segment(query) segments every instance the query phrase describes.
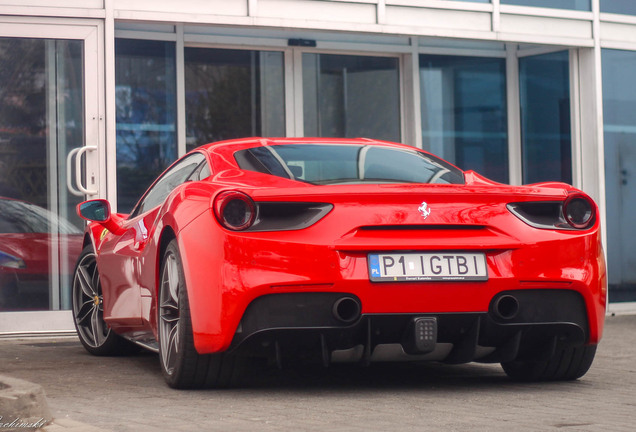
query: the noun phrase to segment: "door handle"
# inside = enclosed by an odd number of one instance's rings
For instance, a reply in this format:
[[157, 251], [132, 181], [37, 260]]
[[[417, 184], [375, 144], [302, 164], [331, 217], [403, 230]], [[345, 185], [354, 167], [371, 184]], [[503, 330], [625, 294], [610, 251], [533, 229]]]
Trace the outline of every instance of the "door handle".
[[[82, 183], [81, 158], [86, 152], [98, 150], [96, 146], [85, 146], [77, 148], [70, 151], [67, 157], [67, 188], [72, 194], [78, 196], [93, 195], [97, 195], [97, 190], [84, 187]], [[72, 166], [73, 158], [75, 158], [75, 185], [73, 184], [72, 173]]]

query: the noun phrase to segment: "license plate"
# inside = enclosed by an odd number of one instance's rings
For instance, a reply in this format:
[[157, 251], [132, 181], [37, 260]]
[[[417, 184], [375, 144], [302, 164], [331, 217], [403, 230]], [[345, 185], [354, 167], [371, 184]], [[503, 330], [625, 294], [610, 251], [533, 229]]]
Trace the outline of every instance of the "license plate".
[[488, 280], [486, 258], [484, 253], [458, 252], [441, 252], [437, 253], [402, 253], [368, 254], [369, 276], [371, 281], [423, 282], [428, 281], [483, 281]]

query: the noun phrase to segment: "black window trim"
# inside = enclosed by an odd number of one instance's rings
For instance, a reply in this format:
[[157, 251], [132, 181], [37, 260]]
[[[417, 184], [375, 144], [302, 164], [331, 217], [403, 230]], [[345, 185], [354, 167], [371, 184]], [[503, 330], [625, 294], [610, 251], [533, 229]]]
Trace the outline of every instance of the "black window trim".
[[212, 171], [205, 153], [198, 151], [194, 151], [177, 160], [158, 177], [144, 193], [140, 199], [139, 199], [128, 217], [129, 220], [135, 218], [141, 214], [151, 210], [150, 208], [142, 211], [144, 201], [150, 193], [164, 178], [172, 173], [174, 169], [181, 165], [182, 162], [198, 156], [204, 158], [196, 166], [190, 174], [189, 174], [184, 182], [191, 181], [193, 176], [201, 171], [204, 164], [208, 164], [211, 173]]

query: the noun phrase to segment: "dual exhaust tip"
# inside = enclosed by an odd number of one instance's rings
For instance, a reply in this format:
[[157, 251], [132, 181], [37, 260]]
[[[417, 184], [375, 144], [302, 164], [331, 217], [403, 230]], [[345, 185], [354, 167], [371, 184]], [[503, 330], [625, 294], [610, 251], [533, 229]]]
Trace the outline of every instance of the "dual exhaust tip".
[[[332, 313], [335, 319], [346, 324], [350, 324], [358, 320], [361, 315], [361, 305], [359, 300], [350, 296], [344, 296], [335, 301], [332, 308]], [[512, 320], [518, 316], [520, 309], [520, 305], [519, 300], [514, 296], [507, 293], [496, 298], [492, 305], [491, 311], [496, 318], [506, 321]]]
[[335, 318], [339, 321], [346, 324], [350, 324], [356, 321], [360, 318], [361, 314], [361, 306], [360, 302], [356, 298], [348, 296], [340, 298], [334, 302], [332, 309], [332, 313]]
[[491, 310], [495, 317], [501, 320], [505, 320], [506, 321], [514, 319], [519, 313], [520, 307], [519, 300], [515, 296], [508, 294], [504, 294], [495, 299], [492, 306]]

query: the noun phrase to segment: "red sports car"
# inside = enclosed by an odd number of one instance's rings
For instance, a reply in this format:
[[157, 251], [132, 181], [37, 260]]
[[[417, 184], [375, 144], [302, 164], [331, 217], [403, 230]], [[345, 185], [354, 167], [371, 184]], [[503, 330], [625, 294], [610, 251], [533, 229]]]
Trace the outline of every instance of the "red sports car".
[[583, 376], [591, 365], [603, 330], [606, 301], [606, 274], [597, 206], [585, 193], [561, 182], [514, 186], [494, 183], [471, 171], [466, 172], [426, 152], [404, 145], [365, 139], [291, 138], [281, 139], [250, 138], [208, 144], [190, 152], [167, 169], [146, 192], [130, 215], [113, 214], [106, 200], [90, 200], [77, 206], [79, 214], [89, 221], [73, 284], [73, 313], [79, 337], [88, 351], [101, 356], [125, 350], [131, 341], [158, 352], [163, 373], [169, 386], [180, 388], [224, 386], [244, 357], [265, 356], [280, 363], [288, 357], [314, 358], [324, 363], [389, 361], [498, 362], [511, 378], [523, 380], [571, 380]]

